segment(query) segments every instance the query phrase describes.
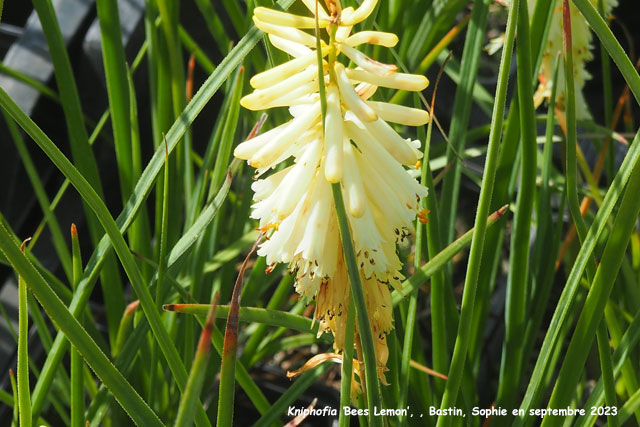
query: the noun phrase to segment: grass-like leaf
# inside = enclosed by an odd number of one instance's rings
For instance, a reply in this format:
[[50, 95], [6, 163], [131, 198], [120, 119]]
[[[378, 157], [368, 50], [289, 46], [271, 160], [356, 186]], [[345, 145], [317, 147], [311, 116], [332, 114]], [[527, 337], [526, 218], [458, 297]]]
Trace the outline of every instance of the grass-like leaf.
[[[496, 169], [501, 136], [508, 78], [515, 34], [517, 12], [519, 5], [519, 1], [515, 0], [511, 2], [503, 51], [498, 78], [492, 122], [484, 174], [476, 216], [463, 297], [458, 331], [450, 368], [447, 374], [448, 378], [440, 407], [446, 409], [455, 406], [466, 360], [473, 315], [475, 296], [484, 240]], [[450, 417], [440, 417], [437, 422], [439, 427], [449, 426], [452, 421]]]
[[117, 369], [112, 364], [44, 280], [17, 247], [10, 234], [3, 224], [0, 227], [0, 248], [12, 265], [25, 280], [34, 294], [49, 314], [52, 319], [69, 339], [100, 378], [109, 388], [123, 407], [135, 422], [146, 425], [162, 425], [159, 419]]

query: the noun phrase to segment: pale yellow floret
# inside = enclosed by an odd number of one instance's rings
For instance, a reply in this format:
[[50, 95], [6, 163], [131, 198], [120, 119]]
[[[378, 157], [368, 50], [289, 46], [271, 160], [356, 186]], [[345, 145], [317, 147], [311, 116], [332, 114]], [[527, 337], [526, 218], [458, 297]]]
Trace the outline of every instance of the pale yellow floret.
[[371, 107], [383, 120], [405, 125], [410, 126], [421, 126], [427, 124], [429, 120], [429, 115], [427, 111], [420, 109], [408, 107], [396, 104], [374, 101], [366, 101], [367, 105]]
[[376, 31], [361, 31], [350, 36], [344, 40], [344, 43], [353, 47], [363, 44], [369, 44], [378, 45], [386, 47], [394, 47], [399, 41], [398, 36], [392, 33]]
[[371, 73], [382, 76], [388, 76], [394, 74], [397, 70], [397, 66], [386, 64], [373, 60], [351, 46], [344, 44], [339, 44], [340, 51], [346, 55], [347, 57], [364, 70]]
[[350, 138], [354, 140], [359, 145], [364, 141], [376, 141], [390, 154], [400, 163], [406, 165], [413, 165], [421, 156], [420, 152], [411, 146], [409, 142], [401, 137], [387, 124], [378, 118], [378, 121], [363, 123], [367, 130], [361, 128], [351, 121], [345, 121], [345, 127]]
[[348, 78], [345, 71], [345, 67], [337, 62], [334, 68], [341, 96], [343, 101], [350, 110], [362, 121], [372, 121], [377, 120], [378, 117], [375, 111], [361, 99], [355, 91]]
[[[367, 206], [362, 216], [358, 218], [354, 217], [349, 218], [353, 238], [356, 245], [356, 257], [358, 265], [362, 273], [365, 278], [370, 278], [374, 275], [384, 276], [393, 260], [389, 260], [386, 256], [388, 251], [384, 251], [384, 246], [392, 246], [394, 247], [391, 251], [392, 257], [396, 257], [395, 251], [395, 239], [387, 232], [387, 239], [385, 239], [377, 226], [372, 213], [378, 210], [372, 201], [367, 200]], [[363, 196], [366, 200], [368, 194], [363, 185]], [[360, 154], [355, 150], [356, 157]]]
[[[255, 89], [261, 89], [269, 87], [276, 84], [293, 75], [303, 70], [312, 64], [317, 63], [317, 53], [314, 51], [305, 55], [286, 62], [268, 70], [255, 75], [250, 80], [251, 86]], [[328, 53], [328, 49], [323, 50], [323, 57]]]
[[317, 78], [318, 74], [318, 69], [317, 65], [310, 65], [307, 69], [291, 76], [278, 83], [264, 89], [259, 89], [241, 99], [240, 104], [246, 108], [254, 111], [264, 109], [264, 106], [272, 103], [276, 100], [290, 93], [292, 88], [296, 88]]
[[350, 215], [356, 218], [360, 218], [364, 215], [366, 208], [366, 202], [362, 180], [355, 161], [354, 154], [354, 149], [349, 140], [345, 139], [343, 143], [344, 159], [344, 177], [343, 182], [345, 193], [345, 197]]
[[[414, 179], [407, 172], [403, 167], [394, 160], [392, 154], [387, 151], [373, 140], [362, 140], [359, 146], [364, 156], [367, 156], [367, 163], [379, 165], [380, 169], [385, 171], [385, 176], [389, 182], [395, 185], [394, 193], [398, 194], [401, 199], [401, 205], [408, 210], [417, 210], [417, 206], [415, 196], [425, 197], [428, 193], [427, 188], [421, 185]], [[409, 225], [413, 218], [413, 214], [407, 217], [407, 221], [404, 225]]]
[[[318, 85], [318, 81], [316, 80], [304, 84], [298, 87], [278, 100], [278, 102], [273, 104], [270, 106], [264, 109], [269, 108], [285, 106], [290, 106], [313, 103], [319, 100], [319, 94], [317, 94]], [[328, 77], [324, 79], [328, 82]]]
[[257, 28], [258, 28], [266, 33], [277, 36], [290, 41], [301, 44], [308, 47], [315, 47], [316, 43], [315, 37], [298, 29], [289, 27], [284, 27], [264, 22], [254, 16], [253, 21]]
[[360, 6], [351, 14], [342, 14], [342, 25], [354, 25], [366, 19], [373, 11], [377, 3], [377, 0], [364, 0]]
[[366, 83], [362, 82], [356, 86], [355, 90], [358, 95], [361, 99], [365, 101], [369, 99], [377, 90], [378, 86], [368, 83]]
[[255, 154], [249, 161], [250, 165], [255, 168], [263, 167], [270, 164], [280, 156], [289, 146], [293, 141], [301, 135], [304, 131], [310, 127], [313, 122], [318, 120], [320, 116], [320, 104], [318, 103], [309, 108], [306, 113], [294, 119], [277, 137], [266, 144], [259, 150]]
[[380, 170], [374, 167], [361, 156], [358, 159], [359, 169], [365, 183], [365, 191], [368, 197], [369, 205], [378, 209], [383, 215], [374, 216], [378, 230], [393, 230], [394, 226], [402, 223], [402, 219], [405, 215], [396, 191], [393, 190], [388, 181], [380, 175]]
[[272, 45], [282, 51], [295, 58], [305, 56], [311, 54], [315, 54], [315, 51], [304, 45], [296, 42], [291, 41], [281, 37], [271, 34], [269, 34], [268, 37]]
[[315, 15], [316, 7], [317, 7], [319, 17], [317, 18], [325, 20], [329, 20], [330, 18], [329, 16], [320, 2], [315, 0], [301, 0], [304, 5]]
[[352, 28], [355, 23], [350, 22], [352, 16], [355, 11], [352, 7], [348, 7], [342, 11], [340, 18], [340, 25]]
[[269, 197], [279, 186], [288, 173], [294, 166], [290, 166], [268, 176], [267, 178], [254, 181], [251, 186], [252, 191], [254, 191], [254, 204]]
[[340, 104], [340, 94], [336, 85], [330, 84], [327, 88], [327, 106], [325, 130], [325, 175], [327, 180], [331, 183], [338, 183], [342, 178], [344, 169], [342, 144], [344, 135], [343, 126], [343, 119]]
[[264, 165], [257, 169], [256, 168], [255, 178], [259, 178], [267, 171], [274, 168], [278, 165], [292, 156], [296, 158], [300, 157], [303, 153], [306, 146], [313, 141], [321, 138], [321, 127], [319, 126], [312, 125], [312, 128], [303, 133], [297, 138], [274, 160], [270, 163]]
[[[316, 24], [316, 20], [312, 18], [296, 15], [263, 7], [256, 7], [254, 10], [254, 14], [260, 21], [271, 24], [304, 29], [308, 29], [315, 28]], [[318, 19], [318, 28], [325, 28], [329, 22], [327, 19]]]
[[310, 203], [306, 212], [301, 211], [301, 215], [305, 217], [306, 223], [294, 252], [294, 259], [300, 260], [297, 266], [299, 275], [307, 273], [313, 277], [318, 275], [322, 277], [333, 276], [336, 268], [337, 256], [335, 249], [339, 240], [339, 235], [337, 231], [336, 220], [331, 194], [331, 187], [319, 169], [314, 180], [313, 190], [309, 198]]
[[381, 76], [359, 69], [347, 69], [347, 76], [352, 80], [359, 82], [365, 82], [384, 87], [402, 90], [413, 91], [422, 91], [428, 86], [429, 82], [425, 76], [401, 73], [396, 73], [389, 76]]
[[[340, 25], [337, 29], [335, 35], [335, 41], [339, 43], [343, 42], [345, 40], [349, 37], [353, 27], [351, 26]], [[344, 14], [345, 13], [349, 14], [353, 12], [353, 7], [349, 7], [344, 9], [342, 13]]]
[[[389, 238], [392, 230], [406, 228], [411, 222], [415, 215], [407, 206], [402, 203], [408, 195], [415, 198], [415, 193], [411, 193], [392, 180], [389, 176], [384, 175], [380, 175], [380, 171], [370, 164], [365, 164], [366, 155], [360, 162], [362, 175], [365, 182], [365, 191], [368, 195], [369, 203], [380, 211], [383, 215], [375, 215], [375, 208], [373, 211], [375, 221], [379, 230], [386, 230], [384, 240], [389, 243], [394, 243], [398, 239]], [[388, 271], [389, 267], [387, 264], [383, 271]]]
[[315, 173], [316, 168], [320, 161], [322, 153], [322, 144], [318, 139], [307, 145], [303, 154], [296, 162], [279, 189], [276, 212], [278, 220], [282, 220], [291, 214], [295, 207], [306, 191]]
[[[317, 93], [318, 87], [318, 81], [310, 81], [299, 86], [287, 93], [284, 93], [281, 97], [273, 99], [269, 102], [266, 102], [257, 107], [257, 110], [296, 105], [316, 102], [319, 98]], [[246, 105], [248, 101], [244, 101], [240, 104], [249, 109]], [[249, 101], [249, 105], [254, 105], [251, 99]]]
[[244, 160], [248, 160], [262, 147], [270, 141], [278, 137], [279, 134], [283, 132], [292, 121], [291, 119], [289, 121], [279, 126], [241, 143], [234, 149], [234, 156]]
[[[299, 229], [302, 229], [299, 223], [304, 222], [305, 218], [300, 215], [301, 210], [310, 203], [309, 198], [305, 197], [296, 207], [293, 213], [281, 222], [277, 230], [273, 232], [269, 239], [262, 243], [258, 251], [258, 255], [266, 257], [267, 264], [270, 265], [275, 262], [282, 262], [287, 263], [292, 262], [296, 243], [301, 238]], [[268, 224], [268, 217], [260, 217], [260, 225], [264, 226]], [[259, 216], [257, 203], [253, 208], [252, 217], [257, 217]], [[301, 295], [308, 291], [313, 292], [313, 289], [304, 289]]]

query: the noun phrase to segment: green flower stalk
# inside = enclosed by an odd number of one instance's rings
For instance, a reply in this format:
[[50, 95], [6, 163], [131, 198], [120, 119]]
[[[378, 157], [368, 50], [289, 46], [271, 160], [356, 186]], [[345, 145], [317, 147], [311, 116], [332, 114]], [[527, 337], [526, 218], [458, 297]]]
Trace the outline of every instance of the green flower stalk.
[[[249, 81], [255, 91], [241, 99], [241, 105], [253, 111], [287, 106], [293, 119], [237, 146], [233, 154], [257, 169], [252, 217], [259, 220], [260, 229], [269, 233], [268, 239], [260, 245], [258, 255], [265, 256], [268, 264], [287, 263], [295, 278], [295, 289], [305, 298], [315, 300], [316, 308], [314, 316], [320, 325], [319, 333], [333, 332], [335, 351], [342, 353], [350, 298], [350, 289], [331, 186], [337, 183], [341, 184], [375, 344], [378, 373], [383, 383], [388, 353], [385, 335], [393, 328], [391, 288], [400, 288], [402, 263], [396, 253], [396, 245], [408, 237], [419, 208], [419, 200], [428, 193], [406, 170], [404, 166], [415, 167], [421, 158], [420, 141], [402, 138], [387, 121], [409, 126], [419, 126], [427, 123], [429, 116], [424, 110], [371, 100], [378, 87], [421, 92], [429, 85], [426, 77], [398, 72], [395, 65], [383, 64], [368, 57], [357, 49], [362, 43], [393, 47], [399, 40], [395, 34], [376, 31], [352, 32], [354, 26], [369, 17], [378, 0], [365, 0], [360, 7], [342, 9], [339, 2], [327, 1], [328, 12], [313, 0], [301, 0], [312, 13], [318, 12], [318, 26], [329, 34], [329, 42], [320, 41], [322, 67], [320, 71], [315, 37], [302, 30], [315, 28], [317, 18], [295, 15], [260, 7], [255, 8], [253, 19], [256, 26], [267, 34], [272, 45], [293, 57], [290, 61], [256, 75]], [[321, 111], [320, 85], [324, 86], [327, 104], [324, 133]], [[268, 172], [292, 156], [294, 164], [272, 173]], [[357, 66], [349, 69], [340, 62], [341, 57]]]

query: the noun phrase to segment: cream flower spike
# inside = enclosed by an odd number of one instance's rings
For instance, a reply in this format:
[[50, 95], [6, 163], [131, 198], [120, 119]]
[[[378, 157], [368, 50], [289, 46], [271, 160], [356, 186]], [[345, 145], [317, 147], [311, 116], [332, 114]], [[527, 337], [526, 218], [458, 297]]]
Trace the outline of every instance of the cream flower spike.
[[[586, 63], [593, 58], [592, 49], [592, 43], [593, 35], [585, 19], [574, 5], [570, 2], [570, 9], [572, 28], [572, 40], [574, 76], [576, 89], [576, 113], [578, 119], [587, 119], [591, 117], [584, 97], [583, 90], [585, 83], [591, 76], [586, 69]], [[562, 0], [556, 0], [549, 29], [548, 40], [541, 65], [539, 77], [539, 85], [534, 97], [537, 106], [544, 100], [550, 98], [553, 81], [553, 71], [558, 52], [562, 52]], [[564, 74], [561, 68], [558, 74], [558, 89], [556, 101], [557, 108], [564, 111], [565, 99], [565, 85]], [[610, 16], [612, 10], [617, 4], [618, 0], [603, 0], [605, 16]], [[531, 17], [536, 5], [536, 1], [529, 1], [529, 12]], [[598, 0], [590, 0], [595, 8], [598, 4]]]
[[[329, 43], [321, 42], [322, 69], [319, 70], [315, 37], [305, 30], [315, 28], [316, 18], [296, 15], [260, 7], [255, 8], [253, 19], [257, 27], [267, 33], [272, 44], [292, 57], [289, 61], [253, 76], [250, 83], [254, 91], [242, 98], [241, 105], [251, 110], [261, 110], [276, 107], [289, 107], [291, 120], [237, 146], [233, 154], [255, 167], [260, 178], [253, 183], [254, 203], [251, 216], [259, 221], [259, 228], [269, 232], [269, 238], [261, 244], [257, 254], [265, 257], [270, 268], [277, 263], [287, 263], [295, 279], [295, 290], [305, 298], [315, 300], [315, 318], [319, 323], [319, 331], [333, 333], [335, 352], [343, 351], [350, 289], [332, 193], [331, 184], [341, 185], [359, 267], [371, 326], [374, 336], [379, 375], [383, 381], [388, 355], [385, 335], [393, 328], [391, 290], [399, 287], [403, 279], [401, 262], [396, 251], [396, 244], [404, 241], [412, 231], [420, 200], [428, 192], [408, 172], [405, 166], [413, 167], [422, 156], [419, 141], [403, 138], [387, 121], [406, 126], [421, 126], [428, 122], [429, 116], [424, 110], [371, 100], [378, 87], [422, 92], [429, 85], [426, 77], [398, 72], [395, 65], [381, 63], [370, 58], [357, 49], [362, 43], [390, 47], [397, 45], [398, 37], [394, 34], [376, 31], [352, 32], [354, 26], [366, 19], [376, 7], [377, 0], [364, 0], [357, 9], [341, 7], [337, 0], [326, 1], [327, 10], [313, 0], [301, 0], [313, 15], [318, 10], [318, 26], [329, 34]], [[324, 133], [319, 92], [319, 82], [325, 89], [327, 106]], [[358, 68], [346, 68], [337, 58], [342, 57], [347, 62], [352, 61]], [[289, 166], [283, 168], [282, 162], [291, 158]]]

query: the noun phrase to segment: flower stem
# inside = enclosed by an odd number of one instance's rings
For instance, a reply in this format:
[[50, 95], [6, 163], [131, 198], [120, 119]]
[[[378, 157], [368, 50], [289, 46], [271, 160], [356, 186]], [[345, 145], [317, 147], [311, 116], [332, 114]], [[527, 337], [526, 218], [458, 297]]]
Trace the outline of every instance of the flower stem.
[[380, 393], [377, 375], [377, 365], [374, 347], [374, 343], [361, 280], [358, 268], [342, 194], [340, 184], [333, 184], [332, 189], [344, 253], [349, 275], [349, 279], [358, 322], [359, 335], [361, 340], [365, 371], [367, 400], [369, 409], [369, 422], [372, 427], [381, 426], [381, 418], [373, 415], [373, 408], [381, 408], [380, 401]]
[[[348, 309], [345, 335], [341, 374], [340, 397], [339, 422], [339, 427], [348, 427], [350, 423], [350, 418], [345, 413], [343, 408], [350, 405], [351, 388], [353, 372], [353, 346], [355, 321], [354, 310]], [[349, 308], [354, 307], [353, 296], [351, 293], [350, 298]]]
[[316, 0], [315, 23], [315, 28], [316, 48], [318, 67], [318, 79], [319, 93], [321, 105], [323, 128], [324, 130], [324, 125], [327, 108], [326, 94], [326, 90], [324, 84], [323, 61], [319, 26], [318, 17], [318, 3]]
[[[332, 184], [332, 189], [344, 254], [347, 265], [351, 290], [351, 303], [349, 308], [355, 307], [364, 359], [367, 400], [369, 411], [370, 426], [381, 426], [381, 418], [373, 416], [373, 407], [381, 408], [379, 384], [377, 380], [377, 364], [373, 340], [360, 274], [357, 263], [340, 184]], [[354, 328], [353, 315], [348, 313], [347, 322], [348, 330], [345, 339], [345, 348], [343, 356], [343, 372], [341, 388], [341, 408], [348, 400], [351, 393], [345, 393], [346, 389], [350, 391], [352, 371], [349, 365], [352, 365], [352, 359], [353, 345], [348, 343], [353, 340]], [[316, 49], [318, 57], [318, 80], [321, 105], [323, 128], [323, 136], [327, 107], [326, 92], [322, 62], [322, 54], [318, 23], [316, 10]], [[330, 36], [329, 71], [331, 81], [336, 81], [332, 66], [336, 60], [336, 53], [334, 43], [337, 26], [331, 25], [329, 31]], [[349, 422], [342, 415], [342, 407], [341, 410], [340, 425], [345, 425]]]

